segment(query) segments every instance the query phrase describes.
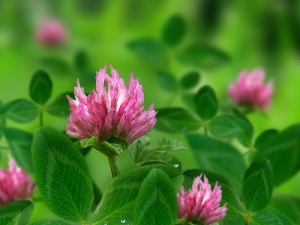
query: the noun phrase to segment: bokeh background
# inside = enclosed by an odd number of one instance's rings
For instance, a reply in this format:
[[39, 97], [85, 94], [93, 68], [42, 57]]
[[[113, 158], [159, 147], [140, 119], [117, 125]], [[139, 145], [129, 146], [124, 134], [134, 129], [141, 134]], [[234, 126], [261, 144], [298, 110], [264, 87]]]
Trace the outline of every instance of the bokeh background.
[[[178, 96], [170, 103], [172, 95], [159, 86], [156, 71], [160, 69], [166, 69], [179, 78], [191, 69], [201, 73], [201, 85], [210, 84], [215, 90], [220, 101], [225, 105], [230, 102], [227, 92], [228, 84], [234, 81], [240, 72], [245, 69], [264, 68], [268, 80], [273, 80], [275, 91], [271, 108], [264, 113], [254, 113], [248, 116], [255, 128], [255, 136], [267, 128], [283, 129], [292, 124], [299, 122], [300, 108], [300, 0], [255, 0], [251, 1], [237, 0], [153, 0], [149, 1], [135, 0], [77, 0], [69, 1], [47, 0], [0, 0], [0, 101], [5, 103], [18, 98], [29, 98], [29, 83], [34, 71], [42, 69], [49, 73], [53, 82], [53, 96], [68, 91], [72, 91], [78, 77], [87, 92], [93, 89], [95, 73], [105, 65], [112, 65], [127, 82], [131, 71], [143, 86], [146, 109], [153, 101], [156, 109], [168, 105], [174, 106], [185, 106], [184, 101]], [[155, 63], [146, 61], [132, 50], [128, 43], [143, 38], [150, 38], [161, 42], [163, 29], [167, 21], [174, 15], [180, 15], [185, 21], [185, 34], [182, 41], [176, 48], [168, 49], [166, 63]], [[224, 63], [209, 68], [181, 63], [176, 54], [190, 43], [198, 43], [212, 46], [227, 54], [230, 59]], [[55, 18], [63, 24], [67, 33], [67, 42], [59, 46], [44, 46], [36, 41], [36, 29], [48, 18]], [[91, 173], [102, 192], [111, 178], [108, 162], [104, 155], [92, 150], [87, 157]], [[284, 184], [275, 189], [275, 193], [289, 193], [299, 196], [300, 173]], [[175, 155], [182, 160], [184, 170], [198, 167], [191, 152], [188, 150]], [[32, 221], [48, 216], [55, 217], [41, 201], [35, 207]], [[56, 118], [45, 114], [45, 124], [63, 130], [67, 122], [67, 118]], [[38, 121], [22, 124], [7, 121], [7, 126], [19, 128], [26, 131], [32, 132], [39, 127]], [[154, 130], [149, 135], [153, 142], [163, 137], [175, 137], [186, 143], [183, 135], [167, 134]], [[127, 169], [133, 164], [125, 152], [117, 161], [122, 171]], [[5, 156], [0, 163], [4, 166]], [[1, 144], [6, 145], [2, 137]]]

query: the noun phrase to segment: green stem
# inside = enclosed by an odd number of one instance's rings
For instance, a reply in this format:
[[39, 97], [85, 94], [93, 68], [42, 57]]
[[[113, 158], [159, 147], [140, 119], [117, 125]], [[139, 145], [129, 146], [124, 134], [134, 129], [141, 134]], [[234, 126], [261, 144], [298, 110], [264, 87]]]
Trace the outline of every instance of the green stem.
[[0, 146], [0, 149], [7, 150], [9, 150], [9, 147], [4, 146]]
[[116, 164], [116, 156], [109, 156], [108, 158], [111, 170], [112, 176], [114, 178], [119, 174], [119, 170]]
[[40, 127], [43, 127], [43, 111], [41, 110], [39, 115], [39, 119]]

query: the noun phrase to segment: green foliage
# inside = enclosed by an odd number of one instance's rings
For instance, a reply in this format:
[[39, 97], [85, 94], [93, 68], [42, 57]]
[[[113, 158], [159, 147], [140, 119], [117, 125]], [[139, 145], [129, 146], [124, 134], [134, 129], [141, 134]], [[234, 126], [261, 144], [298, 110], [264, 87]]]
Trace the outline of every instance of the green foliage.
[[155, 125], [155, 129], [165, 132], [170, 133], [184, 133], [198, 130], [200, 128], [201, 124], [200, 120], [188, 111], [183, 108], [177, 107], [170, 107], [168, 108], [164, 108], [156, 109], [158, 112], [156, 118], [157, 116], [157, 124]]
[[3, 131], [13, 157], [16, 161], [18, 165], [19, 166], [23, 168], [27, 171], [29, 172], [33, 172], [32, 158], [31, 155], [31, 147], [33, 136], [32, 134], [15, 128], [11, 128], [7, 127]]
[[251, 216], [251, 220], [249, 224], [250, 225], [287, 225], [291, 225], [290, 221], [286, 218], [280, 214], [274, 211], [261, 211], [253, 216], [252, 218]]
[[229, 63], [231, 60], [229, 55], [221, 50], [209, 45], [202, 44], [196, 43], [198, 44], [190, 44], [181, 51], [178, 55], [178, 59], [183, 63], [188, 65], [197, 67], [201, 69], [213, 69], [218, 68], [225, 64]]
[[56, 220], [39, 220], [41, 221], [37, 221], [31, 224], [32, 225], [68, 225], [69, 223], [64, 222]]
[[14, 201], [1, 207], [0, 208], [0, 224], [3, 225], [27, 225], [33, 210], [33, 205], [30, 201], [24, 200], [20, 201]]
[[242, 119], [236, 116], [223, 114], [212, 119], [212, 120], [209, 124], [208, 128], [211, 134], [216, 137], [219, 138], [223, 138], [227, 139], [234, 138], [234, 137], [246, 146], [250, 146], [253, 134], [253, 127], [249, 123]]
[[198, 134], [188, 134], [187, 139], [192, 150], [194, 154], [200, 169], [211, 171], [213, 171], [229, 179], [239, 193], [241, 189], [241, 185], [244, 173], [246, 169], [245, 163], [242, 155], [236, 148], [231, 145], [221, 141], [205, 136]]
[[202, 118], [200, 119], [207, 120], [211, 119], [217, 114], [218, 108], [218, 101], [216, 95], [214, 91], [210, 86], [206, 85], [202, 87], [201, 87], [197, 93], [195, 97], [195, 101], [196, 109], [197, 114]]
[[254, 155], [254, 159], [260, 159], [267, 158], [271, 163], [273, 169], [274, 175], [274, 185], [278, 185], [290, 178], [298, 172], [300, 168], [300, 124], [295, 124], [285, 129], [277, 134], [272, 134], [270, 138], [262, 142], [257, 143], [256, 146], [257, 150]]
[[[138, 199], [143, 197], [139, 193], [140, 188], [144, 180], [153, 168], [161, 169], [168, 174], [169, 178], [174, 178], [182, 175], [177, 169], [166, 165], [156, 165], [150, 165], [136, 168], [131, 170], [127, 172], [122, 173], [115, 178], [107, 187], [103, 195], [102, 199], [93, 216], [92, 221], [93, 225], [99, 225], [104, 223], [111, 224], [117, 224], [121, 222], [123, 223], [132, 224], [134, 219], [134, 211], [135, 205], [137, 201], [143, 201]], [[152, 174], [149, 179], [143, 186], [144, 191], [146, 194], [146, 189], [148, 181], [154, 179]], [[168, 180], [163, 182], [169, 186]], [[158, 208], [163, 206], [157, 206]], [[150, 186], [152, 190], [153, 187]]]
[[186, 32], [186, 25], [184, 19], [179, 15], [174, 15], [167, 21], [162, 31], [162, 38], [165, 44], [171, 47], [174, 47], [178, 45], [182, 40]]
[[192, 71], [187, 73], [180, 79], [180, 85], [182, 89], [187, 90], [194, 88], [196, 86], [197, 86], [201, 79], [200, 73], [196, 71]]
[[157, 71], [156, 73], [159, 84], [164, 90], [173, 93], [171, 92], [176, 92], [178, 88], [178, 82], [175, 77], [175, 76], [168, 72], [164, 71]]
[[32, 154], [37, 186], [44, 200], [52, 212], [63, 218], [74, 221], [85, 221], [89, 214], [93, 199], [93, 186], [87, 165], [84, 158], [76, 148], [68, 137], [60, 132], [52, 128], [44, 127], [37, 130], [34, 135], [32, 147]]
[[142, 183], [139, 191], [135, 205], [135, 211], [134, 215], [133, 224], [140, 225], [145, 225], [143, 224], [152, 225], [173, 225], [176, 219], [177, 211], [177, 205], [176, 192], [172, 182], [167, 174], [163, 170], [159, 169], [152, 169], [146, 177]]
[[13, 120], [13, 121], [21, 123], [25, 123], [33, 121], [38, 115], [38, 109], [36, 105], [30, 101], [25, 99], [16, 99], [1, 106], [0, 109], [0, 115], [2, 115], [9, 119]]
[[132, 158], [136, 164], [141, 165], [151, 164], [158, 163], [164, 163], [170, 166], [174, 166], [176, 168], [181, 169], [181, 162], [174, 156], [168, 153], [171, 151], [184, 150], [186, 149], [181, 142], [175, 139], [165, 138], [157, 142], [157, 144], [153, 146], [150, 146], [150, 140], [147, 136], [143, 136], [135, 141], [130, 145], [128, 146], [128, 150]]
[[39, 70], [34, 73], [32, 78], [30, 82], [29, 91], [30, 96], [33, 101], [40, 105], [44, 105], [49, 99], [51, 97], [53, 85], [52, 84], [51, 78], [49, 76], [46, 72], [42, 70]]
[[49, 114], [53, 116], [65, 118], [69, 116], [70, 111], [69, 110], [70, 107], [68, 101], [66, 97], [68, 94], [71, 98], [72, 97], [75, 95], [72, 93], [67, 92], [59, 95], [51, 102], [45, 106], [45, 111], [49, 113]]
[[166, 53], [163, 45], [155, 39], [151, 38], [144, 38], [142, 39], [134, 40], [129, 42], [127, 45], [132, 52], [142, 59], [150, 63], [158, 64], [166, 60]]
[[201, 174], [205, 175], [208, 179], [212, 187], [217, 184], [221, 187], [222, 192], [222, 196], [221, 205], [227, 204], [226, 205], [227, 209], [226, 218], [230, 217], [231, 218], [235, 218], [240, 216], [244, 214], [245, 210], [240, 201], [237, 193], [235, 189], [228, 180], [224, 177], [215, 173], [209, 171], [203, 170], [188, 170], [184, 172], [184, 178], [185, 176], [184, 184], [185, 190], [191, 188], [192, 183], [195, 177], [199, 176]]
[[265, 142], [269, 141], [271, 139], [279, 133], [279, 131], [275, 129], [270, 129], [263, 131], [255, 140], [254, 146], [256, 149], [260, 149], [260, 146], [265, 144]]
[[245, 204], [248, 210], [254, 212], [264, 209], [268, 204], [271, 198], [273, 189], [273, 174], [271, 165], [268, 160], [260, 160], [258, 161], [254, 161], [247, 170], [244, 177], [243, 184], [243, 188], [242, 190]]
[[273, 196], [269, 205], [269, 208], [275, 210], [279, 212], [283, 215], [287, 217], [292, 223], [293, 225], [297, 225], [300, 224], [300, 213], [299, 215], [300, 209], [300, 198], [295, 196], [289, 195], [282, 195], [284, 194], [280, 195]]
[[77, 51], [74, 57], [74, 65], [77, 70], [81, 73], [84, 73], [88, 71], [89, 69], [89, 60], [87, 52], [83, 49], [81, 49]]

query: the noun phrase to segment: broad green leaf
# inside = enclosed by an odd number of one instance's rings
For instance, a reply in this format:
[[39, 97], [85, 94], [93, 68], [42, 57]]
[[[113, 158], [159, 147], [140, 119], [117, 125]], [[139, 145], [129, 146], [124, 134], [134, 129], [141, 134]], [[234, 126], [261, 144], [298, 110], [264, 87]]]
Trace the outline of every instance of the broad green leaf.
[[171, 151], [182, 150], [186, 149], [181, 142], [175, 139], [166, 138], [161, 140], [155, 146], [150, 146], [150, 140], [147, 136], [143, 136], [135, 141], [130, 145], [128, 146], [128, 150], [132, 158], [136, 164], [143, 165], [162, 163], [164, 163], [170, 166], [174, 166], [176, 168], [180, 170], [181, 168], [181, 162], [174, 156], [168, 153]]
[[274, 211], [260, 211], [252, 217], [250, 222], [249, 225], [292, 225], [290, 221], [285, 217], [279, 213]]
[[93, 200], [93, 186], [87, 165], [83, 156], [76, 148], [68, 137], [62, 133], [52, 128], [44, 127], [37, 130], [34, 135], [32, 147], [32, 154], [37, 186], [45, 202], [53, 213], [63, 218], [74, 221], [85, 221], [89, 214]]
[[190, 45], [184, 48], [178, 55], [178, 59], [183, 63], [188, 65], [197, 67], [201, 69], [213, 69], [224, 65], [230, 62], [230, 56], [226, 53], [221, 50], [216, 48], [212, 46], [201, 44], [190, 44]]
[[298, 172], [300, 168], [300, 124], [296, 124], [291, 126], [280, 132], [267, 140], [256, 145], [257, 150], [254, 155], [254, 159], [262, 159], [266, 158], [270, 161], [273, 169], [273, 173], [274, 185], [278, 185], [282, 183], [290, 178]]
[[166, 53], [163, 45], [155, 39], [151, 38], [142, 38], [144, 39], [134, 40], [129, 42], [128, 45], [129, 49], [139, 57], [144, 60], [150, 63], [154, 63], [156, 64], [161, 63], [166, 60]]
[[50, 115], [58, 117], [61, 117], [65, 118], [69, 116], [70, 112], [70, 107], [66, 96], [68, 95], [73, 98], [74, 94], [72, 93], [66, 92], [68, 93], [63, 93], [59, 95], [51, 102], [45, 106], [45, 111], [49, 113]]
[[162, 38], [165, 44], [171, 47], [174, 47], [180, 43], [180, 42], [183, 38], [186, 32], [186, 25], [184, 19], [179, 15], [174, 15], [167, 21], [162, 31]]
[[134, 217], [133, 224], [138, 225], [173, 225], [176, 219], [177, 213], [177, 203], [176, 192], [172, 182], [167, 174], [163, 170], [159, 169], [152, 169], [146, 177], [142, 183], [139, 191], [135, 205], [134, 213]]
[[16, 99], [1, 106], [0, 109], [0, 115], [4, 115], [7, 118], [20, 123], [25, 123], [33, 121], [38, 115], [38, 109], [36, 105], [30, 101], [25, 99]]
[[275, 136], [279, 133], [279, 131], [275, 129], [270, 129], [263, 131], [255, 140], [254, 147], [258, 149], [260, 148], [260, 146], [265, 144], [265, 142], [266, 142]]
[[31, 147], [33, 136], [32, 134], [15, 128], [10, 128], [8, 127], [4, 129], [4, 134], [10, 149], [13, 157], [16, 161], [19, 166], [23, 168], [27, 171], [29, 172], [33, 172], [32, 158], [31, 153]]
[[77, 51], [74, 57], [74, 65], [76, 69], [82, 73], [84, 73], [88, 71], [89, 69], [89, 61], [88, 56], [86, 51], [82, 49], [81, 49]]
[[40, 105], [44, 105], [49, 99], [51, 96], [52, 91], [52, 87], [53, 87], [51, 79], [48, 74], [44, 71], [43, 70], [40, 70], [36, 71], [31, 79], [29, 88], [29, 92], [31, 99], [35, 102]]
[[0, 224], [3, 225], [27, 225], [33, 210], [33, 204], [29, 201], [25, 200], [21, 200], [19, 201], [14, 201], [1, 207], [0, 208]]
[[254, 161], [247, 170], [244, 177], [242, 191], [246, 207], [249, 211], [254, 212], [264, 209], [268, 204], [271, 198], [273, 189], [273, 174], [271, 165], [268, 160], [260, 160], [258, 161]]
[[3, 130], [6, 126], [6, 118], [4, 116], [0, 116], [0, 140], [2, 138], [3, 134]]
[[153, 168], [158, 168], [164, 170], [168, 175], [171, 179], [182, 175], [177, 169], [161, 164], [162, 165], [156, 164], [158, 165], [150, 165], [136, 168], [120, 174], [107, 186], [105, 191], [92, 219], [92, 224], [96, 225], [105, 224], [105, 223], [110, 224], [132, 224], [134, 215], [134, 209], [139, 190], [143, 181], [145, 178]]
[[201, 88], [200, 88], [195, 97], [195, 102], [196, 110], [197, 114], [202, 118], [200, 119], [207, 120], [211, 119], [217, 114], [218, 108], [218, 101], [216, 95], [214, 91], [210, 86], [206, 85]]
[[94, 196], [92, 208], [92, 211], [94, 211], [100, 202], [100, 201], [102, 197], [102, 193], [94, 181], [93, 183], [93, 188]]
[[157, 117], [157, 123], [154, 128], [161, 131], [171, 133], [185, 133], [198, 130], [199, 129], [201, 125], [201, 121], [188, 111], [183, 108], [177, 107], [172, 107], [168, 108], [163, 108], [157, 109], [158, 113], [156, 117]]
[[188, 134], [187, 139], [192, 149], [200, 169], [212, 171], [221, 175], [228, 178], [235, 188], [240, 193], [241, 189], [241, 185], [246, 168], [244, 160], [242, 155], [236, 148], [231, 145], [221, 141], [205, 136], [198, 134]]
[[212, 120], [209, 124], [208, 128], [211, 134], [214, 136], [218, 138], [223, 138], [227, 139], [235, 137], [243, 144], [245, 144], [245, 146], [250, 146], [251, 144], [252, 137], [253, 133], [253, 130], [251, 125], [245, 121], [235, 116], [231, 115], [227, 115], [223, 114], [212, 119]]
[[36, 222], [29, 224], [32, 225], [69, 225], [69, 223], [64, 222], [56, 220], [39, 220], [41, 221], [36, 221]]
[[278, 196], [273, 196], [269, 205], [268, 206], [269, 208], [279, 212], [290, 220], [293, 224], [293, 225], [297, 225], [300, 224], [300, 198], [296, 196], [288, 195], [276, 195]]
[[222, 193], [222, 198], [220, 206], [223, 206], [225, 203], [227, 208], [226, 218], [230, 217], [231, 218], [235, 218], [240, 216], [244, 214], [245, 210], [240, 201], [238, 197], [238, 195], [235, 189], [226, 178], [218, 174], [209, 171], [203, 170], [188, 170], [184, 172], [184, 178], [185, 176], [184, 184], [185, 190], [191, 188], [194, 178], [201, 175], [200, 174], [206, 175], [205, 176], [207, 177], [212, 188], [212, 190], [216, 183], [221, 187]]
[[186, 90], [191, 89], [198, 85], [198, 84], [200, 81], [201, 77], [199, 72], [195, 71], [193, 71], [186, 73], [180, 80], [180, 85], [182, 89]]
[[185, 105], [189, 109], [193, 112], [197, 111], [196, 110], [195, 103], [195, 97], [196, 93], [192, 93], [186, 92], [184, 93], [182, 93], [181, 96], [182, 101]]
[[162, 71], [157, 71], [156, 73], [159, 84], [164, 90], [173, 93], [171, 92], [176, 92], [178, 88], [178, 83], [175, 76], [168, 72]]

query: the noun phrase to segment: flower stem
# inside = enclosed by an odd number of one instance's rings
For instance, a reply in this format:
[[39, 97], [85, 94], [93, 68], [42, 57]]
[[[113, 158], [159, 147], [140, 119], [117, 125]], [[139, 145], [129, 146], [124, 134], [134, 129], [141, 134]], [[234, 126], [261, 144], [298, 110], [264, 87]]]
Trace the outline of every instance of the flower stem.
[[40, 111], [39, 118], [40, 127], [43, 127], [43, 111]]
[[112, 176], [114, 178], [119, 174], [119, 170], [116, 164], [116, 157], [114, 156], [109, 156], [108, 158], [111, 170]]

